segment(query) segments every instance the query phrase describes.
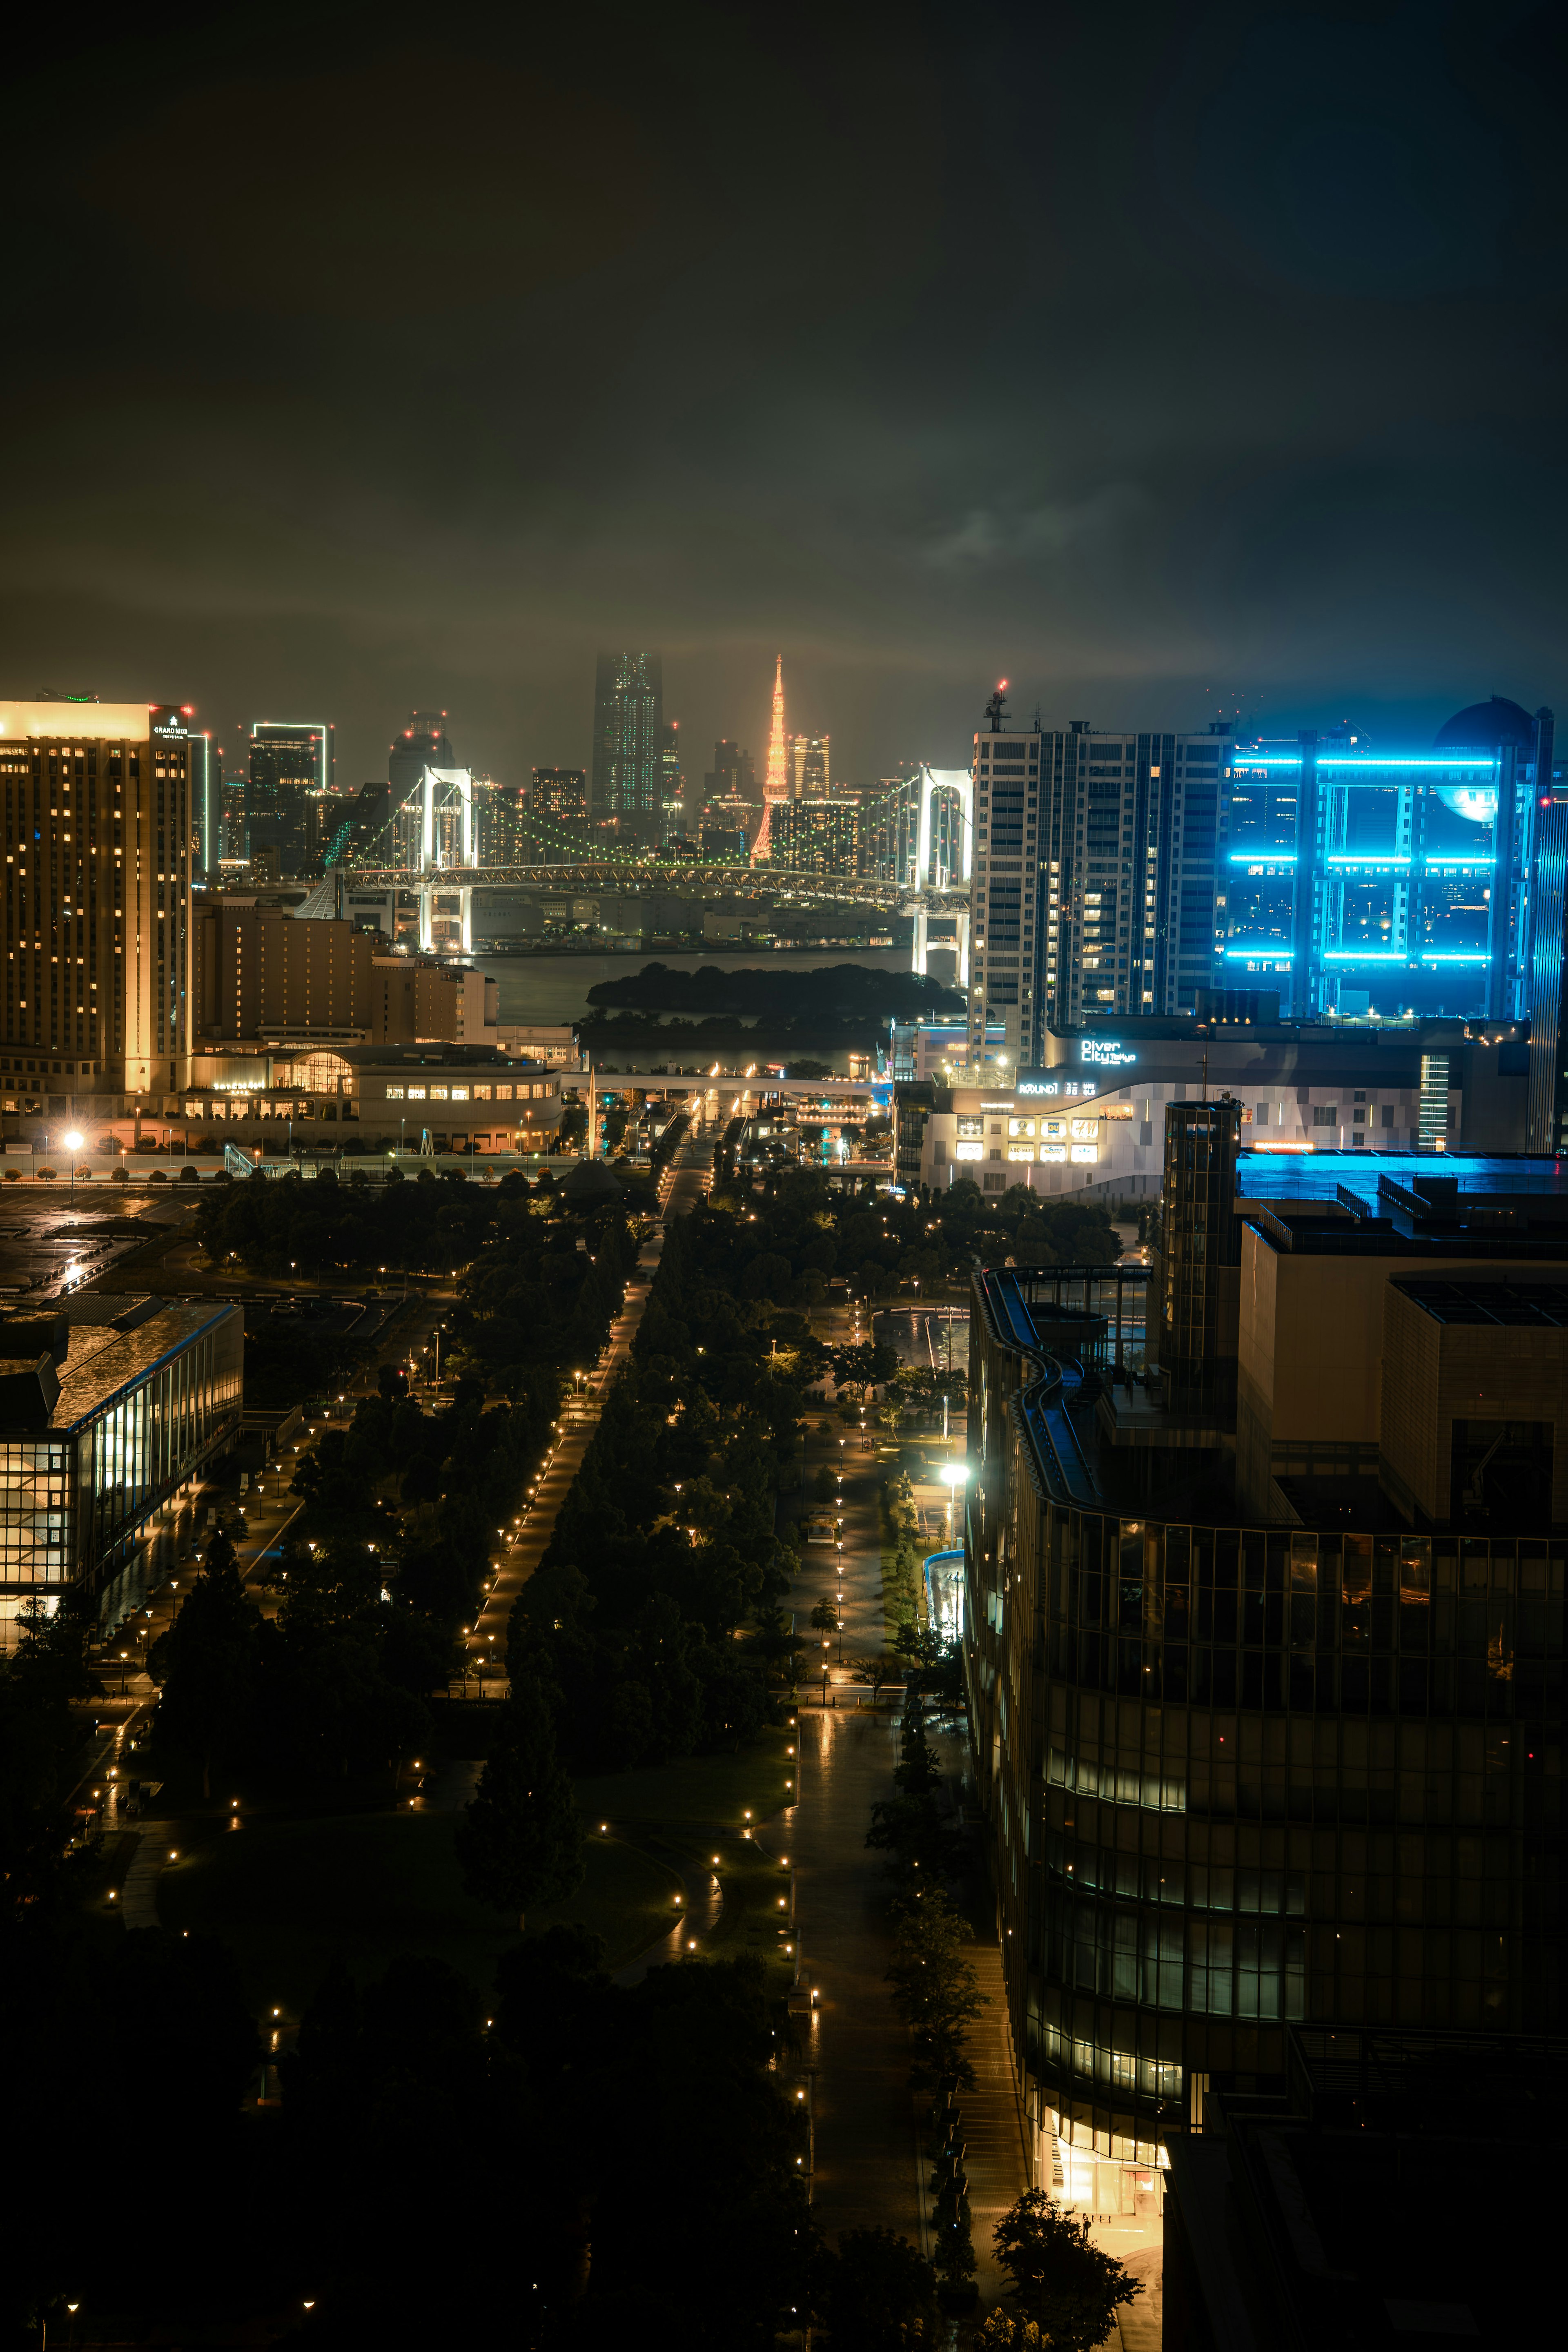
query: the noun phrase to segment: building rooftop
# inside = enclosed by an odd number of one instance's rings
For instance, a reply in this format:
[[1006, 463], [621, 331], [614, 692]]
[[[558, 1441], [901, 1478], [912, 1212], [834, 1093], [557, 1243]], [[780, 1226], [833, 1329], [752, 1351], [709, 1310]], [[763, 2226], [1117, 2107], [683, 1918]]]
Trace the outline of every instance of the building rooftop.
[[1378, 1204], [1380, 1180], [1386, 1175], [1409, 1189], [1436, 1177], [1456, 1180], [1462, 1194], [1554, 1195], [1568, 1198], [1568, 1160], [1547, 1156], [1447, 1152], [1316, 1150], [1241, 1150], [1237, 1161], [1239, 1195], [1251, 1200], [1336, 1201], [1345, 1190], [1371, 1209]]
[[1540, 1282], [1460, 1281], [1407, 1276], [1394, 1278], [1393, 1285], [1438, 1323], [1534, 1328], [1568, 1328], [1568, 1284]]
[[0, 1435], [37, 1437], [44, 1433], [62, 1436], [88, 1422], [121, 1391], [139, 1384], [163, 1360], [176, 1353], [203, 1331], [240, 1315], [241, 1309], [229, 1301], [195, 1300], [175, 1304], [144, 1297], [117, 1302], [123, 1311], [110, 1321], [89, 1321], [73, 1315], [57, 1318], [62, 1326], [52, 1346], [37, 1344], [37, 1324], [13, 1319], [14, 1341], [4, 1324], [0, 1331]]

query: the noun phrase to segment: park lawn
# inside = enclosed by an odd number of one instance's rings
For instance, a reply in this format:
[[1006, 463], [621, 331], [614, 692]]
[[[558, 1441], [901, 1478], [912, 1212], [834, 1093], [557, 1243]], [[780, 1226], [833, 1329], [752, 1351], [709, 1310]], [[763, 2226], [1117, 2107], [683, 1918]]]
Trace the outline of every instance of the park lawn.
[[785, 1752], [796, 1743], [794, 1726], [767, 1726], [741, 1751], [688, 1758], [669, 1763], [582, 1780], [574, 1786], [579, 1810], [591, 1828], [603, 1819], [616, 1825], [660, 1825], [672, 1829], [689, 1822], [714, 1828], [742, 1825], [748, 1810], [754, 1823], [765, 1821], [794, 1800], [795, 1759]]
[[[215, 1933], [235, 1951], [247, 1998], [258, 2011], [279, 2005], [288, 2020], [297, 2020], [338, 1952], [356, 1978], [377, 1976], [400, 1953], [434, 1954], [488, 1990], [499, 1956], [516, 1940], [515, 1927], [466, 1895], [454, 1848], [458, 1815], [405, 1811], [250, 1823], [238, 1832], [218, 1832], [189, 1848], [160, 1885], [160, 1915], [166, 1927]], [[616, 1968], [648, 1944], [668, 1925], [671, 1873], [631, 1846], [591, 1838], [585, 1842], [586, 1878], [574, 1897], [529, 1914], [530, 1930], [561, 1921], [582, 1921], [606, 1938], [606, 1964]]]

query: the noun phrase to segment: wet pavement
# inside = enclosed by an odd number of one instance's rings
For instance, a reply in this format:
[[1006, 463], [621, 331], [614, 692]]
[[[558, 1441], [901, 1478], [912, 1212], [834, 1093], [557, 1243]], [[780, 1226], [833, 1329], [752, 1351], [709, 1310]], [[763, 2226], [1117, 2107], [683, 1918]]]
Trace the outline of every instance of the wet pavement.
[[[851, 1662], [884, 1645], [879, 1487], [900, 1464], [859, 1450], [858, 1431], [828, 1415], [808, 1432], [801, 1499], [785, 1503], [786, 1514], [807, 1508], [815, 1470], [824, 1462], [845, 1472], [839, 1507], [844, 1552], [808, 1544], [792, 1601], [809, 1661], [832, 1661], [825, 1706], [819, 1663], [802, 1669], [800, 1800], [791, 1825], [805, 1985], [817, 1991], [816, 2013], [800, 2026], [812, 2076], [815, 2130], [814, 2210], [830, 2242], [849, 2228], [888, 2226], [928, 2252], [924, 2185], [931, 2165], [921, 2150], [908, 2037], [895, 2015], [885, 1978], [891, 1953], [884, 1864], [864, 1843], [873, 1805], [894, 1793], [901, 1692], [873, 1709], [868, 1690], [850, 1679]], [[983, 2305], [994, 2304], [1006, 2284], [991, 2259], [990, 2236], [997, 2218], [1028, 2185], [997, 1947], [977, 1943], [970, 1954], [990, 2001], [970, 2038], [977, 2086], [963, 2103], [975, 2249]], [[837, 1638], [826, 1654], [806, 1620], [816, 1599], [840, 1591], [845, 1667], [838, 1668]], [[963, 1736], [933, 1735], [952, 1782], [967, 1769]]]
[[802, 1790], [792, 1834], [806, 1980], [818, 1995], [816, 2014], [802, 2031], [812, 2072], [816, 2131], [813, 2202], [817, 2223], [831, 2241], [848, 2229], [884, 2225], [921, 2244], [921, 2193], [908, 2038], [894, 2012], [884, 1979], [891, 1947], [885, 1922], [885, 1885], [879, 1857], [866, 1850], [864, 1840], [873, 1804], [892, 1793], [891, 1770], [897, 1757], [897, 1719], [889, 1711], [801, 1710]]

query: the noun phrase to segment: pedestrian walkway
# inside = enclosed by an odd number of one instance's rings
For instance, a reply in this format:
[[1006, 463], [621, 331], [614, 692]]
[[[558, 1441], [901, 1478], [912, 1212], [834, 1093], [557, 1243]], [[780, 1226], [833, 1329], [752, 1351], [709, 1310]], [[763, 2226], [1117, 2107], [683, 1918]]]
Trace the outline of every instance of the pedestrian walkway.
[[168, 1851], [163, 1841], [166, 1832], [161, 1828], [142, 1832], [123, 1883], [119, 1913], [127, 1930], [160, 1926], [158, 1891]]
[[509, 1617], [521, 1588], [537, 1570], [552, 1538], [559, 1511], [579, 1470], [597, 1424], [599, 1406], [612, 1380], [628, 1360], [662, 1253], [665, 1226], [675, 1217], [688, 1213], [703, 1198], [707, 1179], [696, 1160], [697, 1145], [687, 1143], [668, 1179], [660, 1221], [642, 1248], [605, 1347], [588, 1379], [581, 1403], [568, 1406], [556, 1440], [521, 1514], [521, 1524], [498, 1557], [493, 1583], [481, 1608], [467, 1645], [471, 1664], [504, 1660]]
[[873, 1804], [891, 1794], [898, 1723], [890, 1714], [839, 1708], [800, 1714], [801, 1790], [792, 1834], [805, 1980], [819, 1993], [816, 2011], [803, 2029], [805, 2063], [812, 2071], [816, 2133], [813, 2201], [816, 2220], [831, 2242], [848, 2229], [883, 2226], [921, 2243], [921, 2196], [908, 2038], [892, 2008], [885, 1978], [891, 1948], [885, 1918], [886, 1886], [879, 1858], [864, 1846]]
[[976, 2075], [975, 2086], [962, 2098], [962, 2116], [978, 2284], [983, 2305], [988, 2307], [1006, 2291], [1008, 2283], [994, 2263], [991, 2240], [996, 2223], [1029, 2186], [1025, 2143], [1019, 2110], [1000, 1949], [993, 1943], [973, 1945], [967, 1953], [986, 2005], [969, 2034], [968, 2053]]

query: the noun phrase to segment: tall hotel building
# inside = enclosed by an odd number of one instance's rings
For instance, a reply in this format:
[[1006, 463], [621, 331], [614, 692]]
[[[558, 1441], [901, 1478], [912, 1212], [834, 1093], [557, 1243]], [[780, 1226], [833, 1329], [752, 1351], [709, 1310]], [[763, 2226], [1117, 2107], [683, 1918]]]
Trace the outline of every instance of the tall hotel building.
[[1228, 724], [1200, 733], [1095, 733], [1081, 720], [1062, 730], [979, 733], [974, 737], [973, 958], [969, 1013], [971, 1059], [976, 1060], [986, 1024], [1004, 1024], [1009, 1058], [1023, 1066], [1045, 1066], [1047, 1030], [1078, 1026], [1086, 1013], [1165, 1015], [1192, 1010], [1214, 969], [1217, 827], [1230, 751]]
[[163, 707], [39, 700], [0, 702], [0, 771], [5, 810], [5, 994], [0, 1070], [12, 1084], [73, 1096], [174, 1092], [187, 1083], [190, 1050], [190, 995], [187, 966], [193, 830], [189, 739], [161, 725], [177, 715]]

